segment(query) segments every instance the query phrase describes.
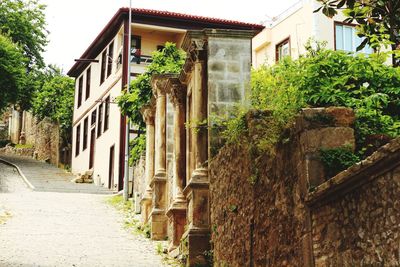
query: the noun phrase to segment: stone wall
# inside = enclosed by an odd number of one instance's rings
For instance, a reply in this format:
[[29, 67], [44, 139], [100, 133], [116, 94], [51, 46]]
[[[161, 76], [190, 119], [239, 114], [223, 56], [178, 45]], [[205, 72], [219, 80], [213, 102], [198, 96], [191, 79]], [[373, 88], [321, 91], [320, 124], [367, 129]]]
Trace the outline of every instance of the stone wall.
[[344, 172], [340, 173], [328, 182], [319, 186], [309, 197], [312, 214], [312, 229], [315, 266], [400, 266], [400, 138], [378, 150], [374, 155]]
[[212, 239], [214, 247], [214, 260], [215, 266], [307, 266], [302, 253], [302, 247], [303, 237], [307, 230], [304, 224], [305, 218], [305, 210], [300, 200], [300, 185], [297, 170], [299, 160], [299, 141], [297, 137], [289, 143], [278, 148], [275, 158], [266, 155], [256, 158], [252, 155], [250, 146], [245, 145], [237, 146], [225, 146], [211, 163], [210, 168]]
[[[18, 111], [12, 110], [9, 122], [11, 135], [11, 141], [14, 143], [19, 143], [17, 135], [20, 123], [22, 122], [22, 126], [21, 129], [25, 136], [25, 144], [33, 146], [34, 150], [33, 157], [39, 160], [43, 160], [55, 165], [59, 165], [60, 163], [70, 165], [70, 150], [69, 146], [61, 148], [61, 139], [59, 126], [46, 118], [40, 121], [29, 112], [25, 111], [23, 112], [23, 116], [21, 121]], [[10, 149], [7, 153], [13, 153]]]
[[[212, 237], [215, 266], [398, 266], [400, 233], [399, 225], [400, 211], [400, 203], [397, 199], [400, 192], [400, 138], [394, 141], [360, 164], [356, 165], [332, 178], [327, 177], [317, 155], [319, 148], [327, 148], [339, 147], [345, 144], [354, 145], [354, 136], [351, 127], [355, 116], [347, 109], [309, 109], [303, 111], [285, 138], [286, 142], [278, 144], [274, 155], [254, 153], [254, 149], [250, 144], [226, 145], [210, 163], [210, 178]], [[267, 123], [254, 114], [247, 119], [250, 136], [256, 136], [258, 129], [265, 129]], [[309, 118], [320, 113], [333, 115], [335, 119], [331, 124], [319, 123]]]

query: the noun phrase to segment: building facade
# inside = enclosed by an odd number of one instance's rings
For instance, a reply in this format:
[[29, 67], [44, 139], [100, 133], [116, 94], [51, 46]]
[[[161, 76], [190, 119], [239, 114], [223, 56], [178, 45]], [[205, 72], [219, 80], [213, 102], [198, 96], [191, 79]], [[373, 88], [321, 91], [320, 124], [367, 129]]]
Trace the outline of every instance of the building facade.
[[[72, 172], [82, 174], [87, 171], [93, 171], [93, 177], [96, 184], [104, 186], [114, 190], [121, 190], [123, 186], [125, 145], [125, 133], [126, 121], [115, 102], [115, 98], [126, 88], [128, 67], [131, 63], [131, 74], [132, 78], [144, 72], [146, 67], [151, 61], [151, 53], [162, 48], [166, 41], [176, 43], [180, 48], [187, 30], [199, 30], [209, 28], [239, 30], [257, 29], [261, 30], [264, 26], [233, 21], [161, 11], [142, 9], [132, 9], [132, 22], [128, 21], [129, 8], [121, 8], [114, 16], [69, 71], [68, 75], [76, 79], [74, 111], [73, 120]], [[128, 37], [129, 27], [131, 27], [131, 49], [128, 49]], [[131, 51], [132, 59], [128, 64], [128, 52]]]
[[[349, 51], [354, 53], [362, 40], [356, 33], [355, 24], [342, 23], [345, 17], [340, 13], [332, 18], [326, 17], [321, 11], [314, 13], [322, 4], [314, 0], [301, 0], [273, 19], [266, 23], [266, 28], [253, 38], [252, 44], [253, 52], [253, 66], [258, 67], [264, 64], [271, 65], [278, 61], [285, 56], [291, 56], [294, 60], [306, 52], [305, 45], [310, 38], [316, 41], [326, 41], [328, 49]], [[367, 46], [360, 52], [369, 54], [374, 51]]]

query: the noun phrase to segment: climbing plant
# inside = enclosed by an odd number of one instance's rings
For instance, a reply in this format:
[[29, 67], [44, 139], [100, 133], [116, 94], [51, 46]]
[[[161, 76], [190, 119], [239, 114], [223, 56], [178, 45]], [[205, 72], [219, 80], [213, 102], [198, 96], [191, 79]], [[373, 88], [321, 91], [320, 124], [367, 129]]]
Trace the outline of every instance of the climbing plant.
[[[144, 73], [135, 78], [131, 83], [129, 93], [125, 92], [116, 99], [123, 115], [127, 115], [130, 121], [135, 125], [143, 132], [145, 131], [145, 124], [140, 112], [141, 108], [150, 102], [152, 95], [152, 90], [150, 82], [152, 75], [157, 74], [176, 74], [180, 72], [185, 61], [185, 54], [182, 50], [178, 49], [174, 43], [167, 42], [162, 50], [153, 52], [152, 57], [152, 61]], [[145, 147], [143, 139], [139, 141], [132, 143], [131, 157], [134, 159], [132, 163], [140, 158], [140, 154], [144, 151]], [[136, 155], [132, 155], [133, 152]]]

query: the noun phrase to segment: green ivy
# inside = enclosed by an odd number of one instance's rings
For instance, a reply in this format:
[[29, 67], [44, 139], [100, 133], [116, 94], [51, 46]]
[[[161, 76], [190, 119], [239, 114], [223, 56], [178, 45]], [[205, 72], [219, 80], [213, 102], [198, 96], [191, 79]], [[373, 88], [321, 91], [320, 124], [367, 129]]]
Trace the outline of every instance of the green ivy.
[[351, 166], [360, 161], [360, 159], [357, 155], [352, 152], [352, 148], [348, 146], [343, 147], [330, 149], [320, 149], [320, 158], [322, 163], [324, 167], [325, 173], [328, 177], [332, 177]]

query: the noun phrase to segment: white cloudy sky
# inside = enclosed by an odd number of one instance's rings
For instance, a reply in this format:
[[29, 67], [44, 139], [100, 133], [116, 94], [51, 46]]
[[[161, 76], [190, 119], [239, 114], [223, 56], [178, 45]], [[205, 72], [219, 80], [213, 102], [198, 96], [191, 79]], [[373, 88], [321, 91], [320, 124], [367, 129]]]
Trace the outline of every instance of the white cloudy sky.
[[[129, 7], [129, 0], [41, 0], [41, 2], [47, 5], [46, 13], [48, 26], [50, 43], [44, 56], [47, 63], [56, 64], [63, 68], [64, 72], [68, 71], [73, 64], [75, 58], [79, 58], [80, 56], [120, 7]], [[245, 1], [225, 0], [200, 0], [194, 1], [186, 0], [132, 0], [132, 7], [136, 7], [172, 11], [183, 13], [237, 20], [248, 22], [260, 23], [270, 17], [276, 16], [300, 0], [249, 0]]]

